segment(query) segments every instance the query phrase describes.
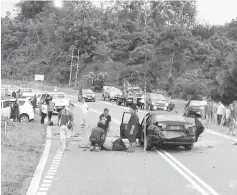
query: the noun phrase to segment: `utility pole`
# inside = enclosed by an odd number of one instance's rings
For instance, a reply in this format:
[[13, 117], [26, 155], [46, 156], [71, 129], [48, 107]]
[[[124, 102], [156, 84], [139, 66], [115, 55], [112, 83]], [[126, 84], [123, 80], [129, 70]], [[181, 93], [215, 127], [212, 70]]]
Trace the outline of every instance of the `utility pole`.
[[76, 75], [75, 84], [75, 88], [77, 85], [77, 80], [78, 74], [79, 60], [79, 48], [78, 51], [78, 55], [77, 68]]
[[72, 72], [73, 62], [73, 58], [74, 48], [72, 51], [71, 65], [70, 73], [69, 84], [69, 89], [71, 85], [71, 83]]
[[174, 57], [175, 53], [173, 51], [171, 59], [170, 72], [170, 77], [172, 77], [172, 70]]

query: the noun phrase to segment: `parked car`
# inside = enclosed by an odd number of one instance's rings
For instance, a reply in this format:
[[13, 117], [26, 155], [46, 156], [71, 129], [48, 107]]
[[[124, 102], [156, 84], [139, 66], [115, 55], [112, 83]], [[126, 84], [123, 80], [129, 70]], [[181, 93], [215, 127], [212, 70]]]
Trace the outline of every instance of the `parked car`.
[[[145, 144], [145, 146], [149, 151], [152, 147], [173, 146], [175, 147], [182, 146], [187, 150], [191, 150], [194, 144], [198, 139], [200, 135], [204, 130], [204, 128], [200, 121], [197, 123], [196, 119], [185, 117], [173, 112], [149, 112], [143, 119], [139, 127], [139, 131], [137, 135], [137, 138], [141, 144], [141, 145]], [[128, 131], [127, 126], [129, 119], [131, 115], [128, 111], [123, 113], [122, 121], [120, 127], [120, 137], [123, 139], [128, 137]], [[146, 132], [147, 139], [144, 138]]]
[[[22, 122], [26, 123], [34, 119], [35, 116], [34, 113], [33, 107], [29, 99], [25, 98], [27, 99], [18, 99], [20, 106], [19, 121]], [[1, 102], [1, 106], [2, 116], [9, 118], [11, 117], [11, 106], [15, 101], [15, 99], [10, 99], [6, 100], [2, 100]]]
[[83, 97], [85, 100], [86, 101], [91, 101], [95, 102], [96, 100], [96, 98], [94, 92], [90, 89], [80, 89], [78, 93], [78, 101], [82, 101]]
[[35, 94], [31, 88], [21, 88], [18, 90], [19, 98], [32, 98]]
[[106, 99], [110, 101], [113, 100], [114, 100], [114, 101], [118, 99], [118, 96], [121, 96], [122, 94], [121, 90], [115, 87], [104, 86], [103, 89], [103, 93], [102, 97], [105, 101]]
[[10, 87], [5, 89], [5, 96], [12, 96], [13, 91], [17, 92], [18, 89], [16, 87], [12, 86]]
[[38, 104], [39, 106], [40, 114], [41, 112], [41, 106], [43, 101], [45, 100], [47, 95], [51, 96], [52, 97], [52, 101], [56, 104], [55, 105], [54, 113], [58, 113], [67, 106], [68, 106], [68, 105], [71, 100], [66, 97], [65, 93], [59, 92], [48, 92], [50, 93], [46, 93], [42, 94], [41, 98]]
[[169, 108], [169, 112], [171, 110], [173, 110], [173, 106], [169, 106], [169, 102], [165, 96], [160, 94], [152, 93], [148, 93], [150, 94], [147, 94], [145, 99], [146, 103], [146, 109], [149, 110], [153, 111], [158, 110], [163, 110], [168, 111]]
[[185, 106], [184, 111], [184, 116], [188, 116], [186, 117], [193, 116], [199, 116], [200, 118], [201, 114], [201, 101], [199, 100], [193, 100], [189, 101]]

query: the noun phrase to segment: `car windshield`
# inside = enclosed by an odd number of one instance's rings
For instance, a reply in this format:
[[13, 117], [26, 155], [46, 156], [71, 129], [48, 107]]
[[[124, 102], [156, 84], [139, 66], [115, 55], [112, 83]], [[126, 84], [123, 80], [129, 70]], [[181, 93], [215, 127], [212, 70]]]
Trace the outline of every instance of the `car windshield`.
[[190, 104], [190, 106], [201, 106], [201, 101], [191, 101]]
[[23, 89], [20, 91], [25, 92], [32, 92], [32, 90], [30, 89]]
[[157, 94], [149, 94], [151, 95], [151, 99], [156, 100], [162, 101], [166, 101], [166, 99], [163, 95]]
[[81, 91], [83, 92], [81, 93], [89, 94], [93, 94], [93, 91], [89, 89], [85, 89]]
[[154, 122], [155, 124], [155, 122], [159, 122], [164, 121], [162, 122], [167, 121], [173, 121], [182, 122], [186, 122], [185, 118], [183, 116], [179, 115], [155, 115]]
[[65, 98], [65, 94], [50, 94], [48, 95], [52, 96], [53, 99], [61, 99]]

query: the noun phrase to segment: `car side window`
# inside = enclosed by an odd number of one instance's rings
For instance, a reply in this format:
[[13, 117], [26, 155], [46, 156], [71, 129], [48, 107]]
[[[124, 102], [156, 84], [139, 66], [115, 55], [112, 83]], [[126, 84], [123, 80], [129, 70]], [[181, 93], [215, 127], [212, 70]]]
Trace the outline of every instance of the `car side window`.
[[4, 102], [3, 103], [3, 108], [5, 108], [10, 107], [11, 103], [12, 102], [6, 101]]

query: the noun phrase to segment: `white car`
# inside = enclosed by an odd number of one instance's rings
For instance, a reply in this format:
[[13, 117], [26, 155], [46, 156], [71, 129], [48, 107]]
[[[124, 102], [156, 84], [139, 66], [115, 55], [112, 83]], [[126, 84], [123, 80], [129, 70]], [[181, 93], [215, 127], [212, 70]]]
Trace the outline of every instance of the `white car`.
[[[59, 112], [65, 107], [68, 106], [69, 102], [71, 102], [70, 99], [67, 98], [65, 94], [66, 93], [58, 92], [50, 92], [48, 93], [47, 94], [49, 95], [53, 98], [52, 100], [55, 104], [55, 108], [54, 112], [58, 113]], [[40, 111], [41, 109], [41, 105], [43, 100], [45, 99], [46, 95], [46, 94], [45, 92], [43, 95], [42, 93], [41, 99], [39, 103]]]
[[[26, 123], [34, 119], [35, 116], [34, 113], [33, 107], [29, 100], [30, 99], [18, 99], [20, 106], [19, 121], [22, 122]], [[11, 116], [11, 105], [16, 101], [13, 99], [9, 99], [5, 100], [2, 100], [1, 103], [1, 115], [4, 117], [10, 118]]]
[[17, 92], [18, 89], [16, 87], [12, 86], [10, 87], [5, 89], [5, 96], [12, 96], [13, 91]]
[[22, 98], [31, 98], [36, 94], [31, 90], [33, 89], [27, 88], [21, 88], [18, 93], [19, 93], [19, 97]]

